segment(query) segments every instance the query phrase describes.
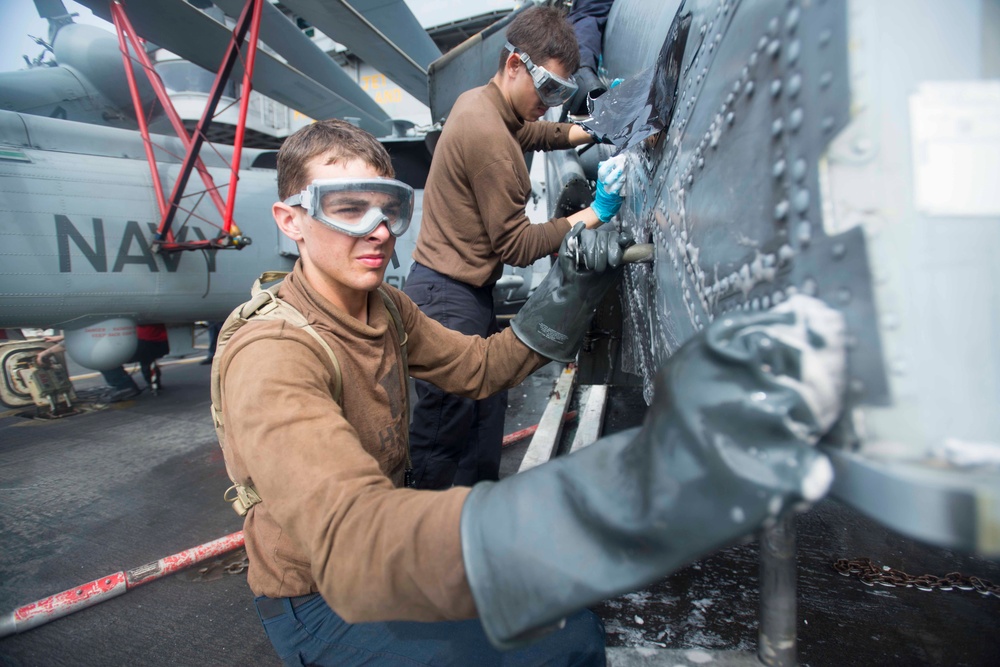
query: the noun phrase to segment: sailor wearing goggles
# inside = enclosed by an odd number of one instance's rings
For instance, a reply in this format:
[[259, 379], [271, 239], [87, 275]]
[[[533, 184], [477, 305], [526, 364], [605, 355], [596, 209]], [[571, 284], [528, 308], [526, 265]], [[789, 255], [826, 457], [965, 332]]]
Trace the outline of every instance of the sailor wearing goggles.
[[[530, 75], [539, 98], [547, 107], [553, 107], [560, 106], [572, 97], [578, 88], [573, 76], [564, 77], [539, 65], [534, 64], [528, 54], [514, 46], [510, 42], [506, 42], [505, 47], [508, 52], [517, 56], [525, 66]], [[555, 66], [561, 66], [556, 61]]]
[[285, 205], [302, 207], [312, 217], [326, 226], [351, 236], [360, 237], [371, 233], [384, 222], [393, 236], [398, 238], [408, 229], [412, 215], [414, 202], [413, 189], [405, 183], [389, 178], [351, 179], [347, 178], [315, 179], [298, 194], [284, 200]]
[[[566, 150], [594, 141], [580, 125], [540, 120], [548, 110], [570, 98], [577, 86], [571, 75], [579, 66], [579, 47], [571, 25], [557, 8], [534, 6], [519, 13], [506, 28], [506, 46], [497, 49], [497, 71], [486, 85], [464, 92], [452, 106], [436, 147], [424, 190], [421, 223], [404, 292], [429, 316], [451, 330], [486, 337], [497, 330], [497, 315], [491, 292], [507, 265], [525, 267], [558, 250], [564, 237], [580, 222], [591, 229], [613, 218], [622, 198], [609, 190], [593, 205], [542, 222], [529, 220], [526, 209], [531, 196], [531, 177], [523, 155], [534, 152]], [[498, 479], [506, 399], [502, 394], [476, 400], [449, 394], [431, 383], [417, 380], [410, 441], [415, 483], [419, 488], [440, 489]]]

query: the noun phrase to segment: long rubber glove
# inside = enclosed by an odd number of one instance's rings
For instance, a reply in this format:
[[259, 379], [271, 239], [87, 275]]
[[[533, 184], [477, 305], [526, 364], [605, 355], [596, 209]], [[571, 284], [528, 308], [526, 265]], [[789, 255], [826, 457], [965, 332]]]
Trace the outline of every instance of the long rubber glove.
[[792, 507], [822, 497], [833, 478], [830, 463], [813, 445], [839, 415], [845, 382], [844, 324], [841, 315], [815, 299], [798, 295], [773, 311], [722, 316], [672, 356], [657, 376], [654, 399], [643, 426], [605, 438], [577, 452], [497, 482], [481, 482], [474, 487], [463, 506], [461, 533], [465, 567], [483, 627], [495, 646], [504, 649], [522, 646], [554, 628], [568, 615], [600, 600], [644, 587], [683, 566], [758, 529]]
[[516, 315], [511, 325], [517, 337], [531, 349], [553, 360], [565, 362], [572, 361], [580, 348], [595, 309], [621, 275], [623, 250], [633, 242], [631, 237], [608, 227], [589, 231], [581, 221], [568, 233], [561, 243], [558, 260]]

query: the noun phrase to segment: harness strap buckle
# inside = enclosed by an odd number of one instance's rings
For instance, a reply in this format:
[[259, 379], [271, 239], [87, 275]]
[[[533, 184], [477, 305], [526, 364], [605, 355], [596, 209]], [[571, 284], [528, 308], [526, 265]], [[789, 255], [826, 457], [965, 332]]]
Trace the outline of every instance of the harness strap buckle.
[[[234, 510], [241, 517], [246, 515], [251, 507], [263, 501], [253, 487], [235, 483], [228, 488], [224, 494], [224, 500], [232, 505]], [[235, 492], [235, 497], [232, 497], [231, 492]]]

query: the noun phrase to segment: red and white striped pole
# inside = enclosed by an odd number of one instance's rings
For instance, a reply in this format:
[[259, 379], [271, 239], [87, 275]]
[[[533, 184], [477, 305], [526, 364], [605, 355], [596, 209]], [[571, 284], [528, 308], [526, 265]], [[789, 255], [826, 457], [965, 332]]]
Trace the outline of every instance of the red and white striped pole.
[[243, 530], [163, 558], [130, 570], [117, 572], [26, 605], [0, 616], [0, 638], [25, 631], [80, 610], [121, 595], [138, 586], [174, 573], [208, 559], [234, 550], [244, 545]]

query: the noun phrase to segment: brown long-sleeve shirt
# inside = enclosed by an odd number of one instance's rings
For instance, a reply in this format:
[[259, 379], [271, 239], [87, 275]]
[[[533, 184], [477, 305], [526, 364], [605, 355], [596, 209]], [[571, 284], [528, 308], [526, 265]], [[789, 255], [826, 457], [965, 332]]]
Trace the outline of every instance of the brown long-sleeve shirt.
[[[255, 594], [281, 598], [319, 591], [330, 606], [348, 621], [461, 619], [476, 615], [465, 574], [459, 536], [460, 511], [469, 489], [457, 488], [441, 492], [400, 488], [405, 464], [404, 393], [408, 389], [401, 371], [398, 334], [381, 298], [374, 292], [369, 296], [367, 325], [345, 314], [312, 289], [296, 269], [286, 278], [279, 295], [303, 313], [334, 351], [342, 369], [343, 387], [342, 407], [332, 399], [333, 368], [328, 356], [310, 335], [282, 321], [252, 321], [237, 331], [221, 355], [222, 405], [229, 464], [237, 482], [254, 485], [263, 500], [246, 516], [244, 531], [250, 563], [248, 583]], [[452, 332], [426, 316], [400, 291], [386, 287], [399, 308], [407, 335], [410, 375], [434, 383], [451, 392], [477, 399], [516, 384], [547, 361], [519, 342], [509, 329], [487, 339]]]
[[530, 177], [524, 158], [524, 151], [570, 149], [569, 130], [573, 125], [542, 121], [526, 122], [518, 116], [492, 80], [488, 85], [463, 93], [455, 103], [436, 146], [424, 193], [421, 226], [413, 256], [416, 261], [456, 280], [478, 287], [497, 282], [505, 265], [528, 266], [541, 257], [556, 251], [571, 227], [567, 218], [556, 218], [541, 224], [531, 224], [525, 210], [531, 191]]

